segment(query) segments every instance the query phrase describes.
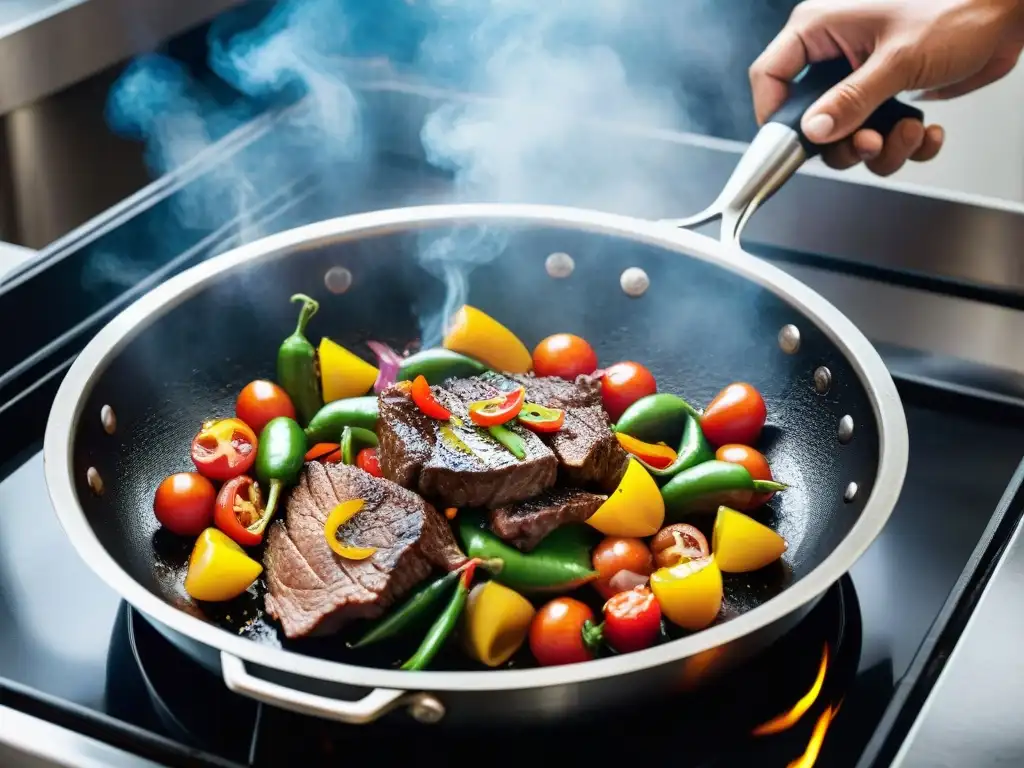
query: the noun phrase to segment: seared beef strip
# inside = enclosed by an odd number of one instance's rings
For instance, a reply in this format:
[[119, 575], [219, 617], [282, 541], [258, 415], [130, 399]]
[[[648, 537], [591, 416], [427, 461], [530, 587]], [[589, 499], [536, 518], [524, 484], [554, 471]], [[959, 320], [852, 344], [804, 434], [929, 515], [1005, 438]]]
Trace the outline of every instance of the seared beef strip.
[[[285, 519], [277, 521], [270, 527], [264, 561], [268, 592], [265, 598], [266, 613], [280, 622], [288, 639], [314, 634], [330, 634], [352, 619], [378, 617], [393, 603], [428, 576], [433, 566], [452, 571], [467, 560], [456, 544], [448, 525], [435, 509], [417, 495], [388, 480], [377, 478], [351, 465], [307, 463], [298, 483], [288, 497]], [[338, 530], [342, 540], [355, 546], [374, 546], [378, 550], [364, 561], [342, 559], [331, 550], [323, 532], [328, 515], [339, 503], [360, 498], [366, 503], [358, 513]]]
[[588, 376], [580, 376], [574, 383], [555, 377], [536, 377], [532, 375], [505, 376], [501, 374], [489, 373], [472, 379], [450, 380], [444, 386], [461, 396], [474, 395], [474, 400], [494, 396], [500, 391], [510, 391], [520, 385], [524, 387], [527, 401], [549, 407], [563, 409], [566, 413], [564, 427], [557, 433], [542, 436], [560, 462], [565, 484], [579, 486], [595, 486], [605, 492], [613, 491], [624, 473], [629, 456], [621, 447], [611, 429], [610, 422], [601, 404], [599, 381]]
[[506, 425], [523, 440], [526, 452], [525, 459], [518, 459], [485, 430], [474, 426], [468, 415], [467, 403], [493, 397], [495, 391], [480, 385], [481, 389], [475, 395], [464, 388], [454, 387], [464, 398], [445, 388], [432, 387], [435, 397], [459, 421], [441, 422], [425, 417], [400, 386], [391, 387], [380, 394], [380, 416], [378, 424], [380, 465], [384, 476], [407, 487], [415, 488], [426, 497], [448, 507], [494, 507], [529, 498], [554, 485], [557, 474], [557, 462], [553, 453], [537, 435], [516, 424]]
[[490, 513], [490, 527], [495, 534], [523, 551], [531, 551], [552, 531], [566, 524], [585, 522], [605, 501], [606, 497], [575, 489], [554, 489], [527, 501], [497, 508]]

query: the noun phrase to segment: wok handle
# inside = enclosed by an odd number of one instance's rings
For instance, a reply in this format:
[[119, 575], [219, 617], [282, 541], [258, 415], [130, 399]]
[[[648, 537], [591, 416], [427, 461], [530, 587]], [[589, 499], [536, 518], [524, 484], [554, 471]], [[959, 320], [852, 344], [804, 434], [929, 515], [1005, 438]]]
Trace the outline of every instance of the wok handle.
[[[767, 122], [783, 125], [795, 131], [807, 159], [820, 154], [824, 146], [810, 142], [804, 134], [801, 125], [802, 117], [818, 99], [852, 73], [853, 69], [844, 57], [811, 65], [791, 84], [787, 101]], [[919, 109], [891, 97], [875, 110], [864, 124], [864, 128], [873, 129], [885, 137], [905, 118], [924, 122], [924, 113]]]
[[242, 659], [222, 651], [221, 656], [222, 675], [226, 686], [232, 692], [272, 706], [298, 713], [347, 724], [367, 724], [400, 707], [407, 707], [413, 717], [421, 722], [437, 723], [444, 715], [444, 708], [435, 697], [427, 693], [409, 693], [403, 690], [376, 688], [357, 701], [345, 701], [293, 689], [284, 685], [259, 678], [249, 673]]

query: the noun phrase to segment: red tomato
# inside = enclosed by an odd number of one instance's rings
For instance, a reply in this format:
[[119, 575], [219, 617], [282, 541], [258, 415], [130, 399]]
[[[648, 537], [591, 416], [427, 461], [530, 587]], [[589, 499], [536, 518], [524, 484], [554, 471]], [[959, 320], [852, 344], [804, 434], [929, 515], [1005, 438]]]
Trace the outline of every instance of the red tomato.
[[[743, 465], [755, 480], [774, 480], [769, 464], [765, 456], [756, 450], [745, 445], [737, 444], [725, 444], [716, 450], [716, 460]], [[773, 492], [757, 494], [751, 494], [749, 500], [741, 498], [734, 499], [733, 501], [747, 502], [744, 504], [733, 504], [733, 506], [741, 511], [753, 509], [766, 503], [774, 496]]]
[[641, 398], [653, 394], [657, 391], [655, 378], [647, 368], [635, 362], [619, 362], [605, 369], [602, 379], [602, 398], [605, 409], [613, 422], [617, 421], [627, 407]]
[[[614, 587], [609, 582], [621, 571], [626, 571], [643, 576], [649, 576], [654, 569], [654, 561], [651, 551], [641, 539], [633, 538], [605, 537], [594, 550], [592, 556], [593, 568], [600, 574], [593, 584], [604, 599], [609, 599], [622, 589]], [[628, 584], [625, 589], [631, 588]]]
[[214, 522], [217, 528], [227, 535], [241, 546], [257, 546], [262, 539], [263, 534], [254, 532], [248, 529], [260, 520], [264, 512], [263, 502], [258, 484], [246, 474], [228, 481], [221, 489], [217, 496], [214, 517]]
[[634, 589], [619, 593], [606, 602], [603, 608], [604, 619], [603, 630], [603, 637], [613, 649], [621, 653], [626, 653], [643, 650], [653, 645], [660, 631], [661, 614], [660, 605], [648, 587], [640, 586]]
[[210, 481], [197, 473], [178, 473], [165, 478], [158, 487], [154, 499], [154, 513], [161, 525], [176, 534], [183, 536], [197, 536], [212, 523], [216, 491]]
[[248, 472], [255, 460], [257, 453], [257, 439], [252, 429], [240, 419], [231, 418], [205, 424], [192, 442], [191, 451], [192, 460], [201, 474], [213, 480], [224, 481]]
[[757, 439], [765, 423], [766, 417], [766, 408], [763, 398], [751, 385], [744, 383], [732, 383], [715, 396], [704, 412], [701, 421], [701, 426], [705, 436], [712, 444], [720, 446], [731, 443], [750, 445]]
[[376, 448], [368, 447], [360, 450], [357, 455], [356, 460], [356, 466], [367, 472], [367, 473], [376, 477], [383, 477], [380, 467], [379, 462], [378, 452]]
[[580, 375], [593, 373], [597, 368], [597, 356], [592, 347], [581, 337], [565, 333], [560, 333], [548, 337], [541, 341], [533, 351], [533, 367], [537, 376], [554, 376], [573, 381]]
[[248, 425], [258, 435], [270, 420], [282, 416], [296, 419], [296, 411], [287, 393], [275, 383], [267, 380], [256, 380], [246, 385], [241, 391], [236, 402], [236, 416]]
[[675, 523], [662, 528], [651, 540], [650, 545], [654, 558], [656, 567], [660, 568], [673, 566], [685, 560], [692, 560], [705, 558], [710, 554], [710, 550], [707, 539], [702, 532], [693, 525], [682, 523]]
[[533, 619], [529, 633], [529, 645], [532, 653], [539, 664], [543, 666], [549, 666], [582, 662], [593, 659], [593, 654], [584, 641], [584, 629], [588, 622], [593, 622], [594, 614], [588, 606], [574, 598], [560, 597], [551, 601], [538, 610]]

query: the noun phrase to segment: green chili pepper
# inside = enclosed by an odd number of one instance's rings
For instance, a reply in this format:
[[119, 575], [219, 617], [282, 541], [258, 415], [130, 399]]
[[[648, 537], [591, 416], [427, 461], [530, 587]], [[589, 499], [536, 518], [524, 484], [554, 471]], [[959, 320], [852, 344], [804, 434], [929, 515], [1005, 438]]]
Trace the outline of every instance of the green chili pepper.
[[490, 435], [507, 449], [518, 459], [525, 459], [526, 455], [526, 445], [522, 438], [506, 426], [502, 425], [495, 425], [487, 428]]
[[277, 376], [278, 382], [291, 398], [299, 420], [303, 424], [307, 424], [322, 406], [323, 402], [319, 387], [315, 348], [304, 335], [306, 326], [319, 309], [318, 302], [303, 294], [296, 294], [291, 297], [292, 302], [302, 302], [297, 325], [293, 334], [284, 340], [279, 348], [277, 360]]
[[661, 490], [666, 510], [666, 521], [673, 521], [685, 513], [711, 511], [716, 510], [720, 505], [731, 501], [731, 495], [738, 491], [751, 491], [759, 493], [784, 491], [788, 486], [774, 481], [754, 480], [742, 465], [715, 460], [711, 460], [692, 467], [675, 475]]
[[362, 647], [394, 636], [413, 625], [427, 614], [450, 589], [461, 573], [458, 571], [453, 571], [420, 588], [408, 600], [372, 627], [369, 632], [354, 644], [353, 648]]
[[715, 454], [703, 433], [698, 419], [688, 416], [685, 423], [676, 458], [669, 466], [661, 469], [653, 467], [641, 459], [638, 459], [653, 477], [663, 479], [668, 479], [690, 468], [714, 459]]
[[470, 587], [477, 563], [472, 560], [461, 573], [456, 589], [447, 606], [431, 627], [415, 654], [401, 666], [401, 670], [422, 670], [429, 664], [443, 645], [457, 624], [465, 607]]
[[322, 442], [339, 442], [344, 427], [357, 427], [372, 431], [376, 428], [379, 411], [377, 396], [366, 396], [337, 400], [323, 406], [311, 419], [305, 429], [305, 434], [309, 446]]
[[684, 428], [688, 417], [700, 420], [700, 414], [694, 407], [678, 396], [667, 393], [656, 393], [639, 399], [627, 408], [614, 427], [614, 431], [623, 433], [644, 441], [652, 443], [665, 442], [671, 445], [678, 439]]
[[550, 534], [530, 553], [524, 553], [503, 542], [482, 526], [482, 518], [470, 513], [460, 513], [457, 519], [458, 532], [467, 556], [488, 560], [502, 560], [503, 566], [494, 579], [516, 591], [527, 592], [550, 591], [567, 591], [595, 579], [598, 574], [592, 569], [590, 551], [594, 542], [592, 530], [582, 525], [568, 525], [557, 529]]
[[459, 353], [443, 348], [434, 348], [421, 351], [406, 358], [402, 362], [397, 375], [396, 381], [411, 380], [422, 374], [431, 385], [440, 384], [450, 378], [466, 378], [482, 374], [489, 370], [486, 365]]
[[342, 454], [342, 462], [347, 465], [353, 465], [360, 447], [376, 447], [380, 444], [375, 433], [369, 430], [358, 427], [345, 426], [342, 431], [340, 446]]
[[306, 440], [302, 429], [296, 421], [287, 417], [278, 417], [271, 420], [264, 428], [259, 438], [255, 466], [257, 478], [264, 488], [269, 488], [266, 505], [263, 514], [258, 522], [248, 529], [257, 534], [262, 532], [273, 517], [282, 491], [296, 482], [303, 467], [306, 448]]

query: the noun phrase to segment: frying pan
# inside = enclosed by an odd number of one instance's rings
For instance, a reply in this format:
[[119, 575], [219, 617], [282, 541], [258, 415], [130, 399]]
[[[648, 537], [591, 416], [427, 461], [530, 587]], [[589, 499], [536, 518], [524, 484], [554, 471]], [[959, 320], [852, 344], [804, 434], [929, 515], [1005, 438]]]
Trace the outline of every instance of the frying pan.
[[[46, 430], [44, 452], [48, 487], [61, 524], [85, 561], [177, 647], [222, 676], [228, 689], [274, 705], [347, 723], [363, 723], [401, 707], [423, 722], [521, 722], [548, 720], [699, 686], [775, 640], [795, 624], [874, 540], [896, 503], [906, 470], [908, 439], [904, 413], [893, 382], [871, 343], [837, 309], [796, 279], [739, 249], [737, 241], [745, 219], [815, 150], [799, 133], [799, 119], [808, 105], [845, 71], [831, 64], [810, 70], [795, 87], [791, 101], [758, 135], [712, 210], [724, 216], [723, 241], [656, 222], [561, 207], [493, 204], [445, 205], [374, 212], [325, 221], [267, 237], [206, 261], [158, 286], [115, 318], [83, 349], [59, 389]], [[729, 381], [749, 381], [764, 394], [770, 417], [761, 446], [778, 477], [793, 487], [773, 500], [765, 518], [790, 544], [782, 567], [727, 579], [724, 619], [710, 628], [640, 652], [558, 668], [460, 669], [457, 652], [440, 659], [429, 672], [403, 672], [345, 650], [340, 639], [285, 641], [251, 596], [226, 606], [197, 606], [181, 589], [190, 543], [163, 536], [152, 514], [152, 492], [166, 474], [191, 469], [186, 448], [198, 425], [212, 416], [232, 414], [236, 393], [251, 379], [272, 376], [277, 345], [294, 327], [293, 292], [311, 293], [322, 305], [310, 333], [330, 336], [353, 350], [374, 338], [401, 348], [461, 299], [500, 319], [530, 346], [553, 332], [570, 331], [591, 340], [601, 361], [636, 360], [648, 364], [662, 389], [704, 404]], [[875, 114], [872, 125], [886, 133], [902, 117], [921, 118], [921, 113], [893, 100]], [[619, 278], [628, 267], [644, 270], [649, 286], [640, 297], [626, 295]], [[549, 253], [568, 253], [576, 266], [569, 277], [545, 270]], [[452, 294], [452, 263], [471, 255], [474, 268], [462, 263], [466, 295]]]

